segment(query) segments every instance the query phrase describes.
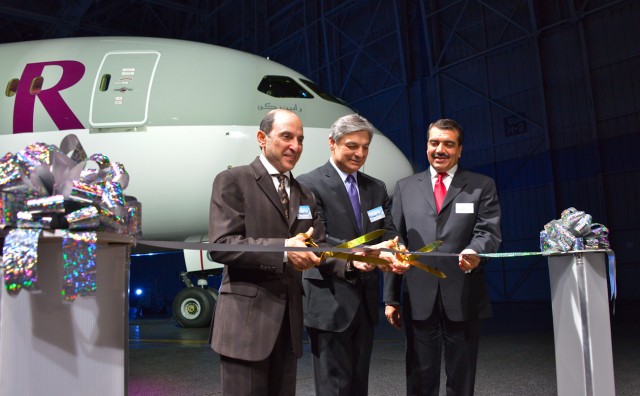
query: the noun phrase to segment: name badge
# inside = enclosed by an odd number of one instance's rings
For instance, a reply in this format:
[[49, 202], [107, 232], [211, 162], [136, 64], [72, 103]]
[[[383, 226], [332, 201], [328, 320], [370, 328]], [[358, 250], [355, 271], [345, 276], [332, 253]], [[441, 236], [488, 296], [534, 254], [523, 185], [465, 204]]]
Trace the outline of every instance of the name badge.
[[371, 223], [372, 223], [381, 219], [385, 218], [385, 214], [381, 206], [379, 206], [375, 208], [367, 211], [368, 216]]
[[298, 216], [297, 217], [299, 220], [312, 219], [312, 215], [311, 211], [310, 206], [306, 205], [301, 205], [299, 208]]
[[456, 203], [456, 213], [465, 214], [473, 214], [474, 212], [474, 204], [472, 203]]

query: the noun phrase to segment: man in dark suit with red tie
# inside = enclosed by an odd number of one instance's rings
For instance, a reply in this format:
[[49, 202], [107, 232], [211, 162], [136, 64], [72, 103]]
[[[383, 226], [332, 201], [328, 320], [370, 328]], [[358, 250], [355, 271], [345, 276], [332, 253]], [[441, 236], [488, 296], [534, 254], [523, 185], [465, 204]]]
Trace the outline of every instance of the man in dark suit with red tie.
[[[329, 259], [319, 267], [306, 271], [303, 276], [304, 298], [304, 321], [311, 343], [316, 394], [321, 396], [332, 395], [366, 396], [368, 392], [369, 363], [372, 351], [374, 326], [378, 322], [379, 304], [379, 272], [375, 265], [364, 262]], [[392, 223], [389, 198], [384, 183], [359, 171], [365, 162], [373, 134], [373, 126], [364, 118], [356, 114], [340, 117], [332, 126], [329, 138], [331, 157], [326, 164], [298, 178], [300, 182], [312, 190], [317, 201], [319, 214], [325, 227], [327, 242], [332, 245], [337, 245], [380, 228], [386, 231], [377, 247], [388, 247], [392, 244], [389, 240], [397, 235]], [[383, 265], [380, 269], [402, 271], [406, 269], [391, 254], [380, 254], [389, 260], [389, 265]]]
[[[463, 128], [451, 119], [441, 119], [431, 124], [428, 131], [427, 153], [430, 169], [399, 181], [395, 189], [392, 212], [394, 223], [402, 240], [410, 251], [415, 251], [436, 240], [444, 241], [438, 252], [458, 254], [454, 256], [423, 257], [421, 261], [445, 273], [448, 278], [440, 279], [413, 266], [402, 277], [385, 273], [385, 313], [389, 322], [398, 328], [404, 325], [406, 333], [406, 359], [407, 395], [439, 395], [441, 355], [444, 346], [445, 367], [447, 375], [446, 392], [448, 396], [473, 395], [477, 360], [480, 320], [490, 317], [492, 313], [486, 289], [483, 266], [485, 262], [476, 254], [496, 252], [501, 241], [500, 219], [501, 213], [494, 181], [489, 177], [459, 169], [458, 162], [462, 154]], [[401, 301], [403, 306], [401, 317], [400, 310]]]
[[[223, 278], [212, 327], [212, 348], [220, 354], [223, 395], [295, 395], [297, 359], [302, 356], [302, 297], [301, 272], [319, 264], [319, 258], [311, 252], [233, 252], [211, 251], [211, 257], [224, 265]], [[261, 122], [257, 137], [262, 154], [250, 164], [226, 170], [217, 175], [213, 184], [210, 209], [209, 242], [250, 245], [305, 247], [305, 241], [315, 230], [314, 239], [319, 242], [324, 241], [324, 232], [312, 193], [297, 182], [291, 172], [301, 155], [304, 137], [302, 123], [295, 113], [284, 110], [275, 110], [268, 113]]]

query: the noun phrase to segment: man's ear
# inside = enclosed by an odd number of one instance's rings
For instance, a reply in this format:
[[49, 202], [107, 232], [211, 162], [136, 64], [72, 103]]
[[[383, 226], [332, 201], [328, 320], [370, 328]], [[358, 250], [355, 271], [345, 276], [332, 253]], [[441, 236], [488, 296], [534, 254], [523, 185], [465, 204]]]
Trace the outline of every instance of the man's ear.
[[259, 130], [256, 136], [260, 147], [262, 148], [266, 146], [266, 142], [267, 136], [265, 132], [261, 130]]

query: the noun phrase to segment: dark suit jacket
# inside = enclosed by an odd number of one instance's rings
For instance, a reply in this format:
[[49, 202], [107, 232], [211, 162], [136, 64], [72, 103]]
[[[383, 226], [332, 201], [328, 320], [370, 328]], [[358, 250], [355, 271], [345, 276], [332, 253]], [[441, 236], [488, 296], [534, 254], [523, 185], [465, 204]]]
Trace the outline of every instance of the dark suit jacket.
[[[220, 292], [216, 308], [212, 332], [212, 348], [221, 355], [248, 361], [258, 361], [267, 358], [273, 348], [287, 308], [290, 322], [291, 338], [296, 357], [302, 355], [302, 340], [301, 273], [288, 264], [283, 264], [283, 252], [227, 252], [211, 251], [211, 257], [216, 261], [225, 264]], [[312, 193], [301, 185], [292, 177], [290, 183], [290, 219], [287, 225], [279, 198], [271, 177], [258, 158], [249, 165], [233, 168], [219, 173], [213, 183], [210, 211], [209, 241], [220, 243], [276, 246], [284, 247], [285, 239], [314, 226], [317, 240], [323, 242], [324, 232]], [[300, 205], [309, 205], [313, 219], [297, 219]]]
[[[345, 274], [346, 260], [329, 259], [319, 267], [306, 271], [303, 275], [304, 296], [303, 301], [305, 315], [304, 320], [305, 326], [327, 331], [344, 331], [352, 321], [360, 304], [364, 303], [370, 322], [375, 325], [378, 320], [379, 292], [379, 269], [368, 272], [362, 272], [355, 270], [353, 274]], [[335, 246], [369, 232], [383, 228], [388, 231], [381, 240], [391, 239], [397, 235], [393, 226], [390, 210], [390, 203], [386, 188], [383, 182], [360, 172], [357, 177], [363, 218], [363, 231], [358, 230], [355, 216], [343, 181], [331, 163], [326, 164], [302, 176], [297, 179], [312, 190], [318, 204], [319, 215], [325, 225], [327, 243]], [[380, 206], [384, 212], [384, 218], [371, 222], [367, 211]], [[377, 244], [381, 239], [367, 243]], [[357, 280], [358, 288], [353, 286]]]
[[[394, 195], [392, 212], [395, 226], [409, 250], [414, 251], [436, 240], [445, 241], [437, 252], [459, 253], [467, 247], [479, 253], [491, 253], [497, 251], [501, 241], [500, 220], [501, 213], [494, 181], [487, 176], [458, 169], [447, 192], [441, 212], [437, 213], [429, 170], [408, 177], [398, 182]], [[431, 315], [437, 293], [440, 287], [443, 304], [448, 318], [455, 321], [475, 320], [490, 317], [492, 313], [486, 290], [483, 264], [467, 275], [458, 267], [458, 257], [423, 257], [421, 261], [439, 269], [447, 275], [447, 279], [440, 279], [415, 267], [410, 268], [403, 276], [385, 275], [385, 302], [400, 302], [400, 278], [402, 282], [405, 316], [409, 313], [414, 320], [424, 320]]]

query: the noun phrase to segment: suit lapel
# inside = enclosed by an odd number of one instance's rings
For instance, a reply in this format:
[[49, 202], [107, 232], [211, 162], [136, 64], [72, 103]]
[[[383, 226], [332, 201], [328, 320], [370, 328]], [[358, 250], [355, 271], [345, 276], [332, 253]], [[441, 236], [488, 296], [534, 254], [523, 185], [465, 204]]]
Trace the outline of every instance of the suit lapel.
[[[455, 174], [451, 182], [444, 200], [442, 204], [441, 212], [445, 210], [446, 208], [463, 189], [467, 182], [467, 174], [462, 170], [458, 169]], [[419, 183], [419, 187], [433, 212], [437, 212], [431, 176], [428, 169], [422, 173], [418, 183]]]
[[419, 188], [422, 192], [425, 199], [433, 212], [437, 212], [434, 194], [433, 187], [430, 174], [429, 169], [425, 170], [420, 176], [418, 183]]
[[325, 180], [331, 190], [338, 192], [337, 193], [339, 200], [344, 204], [347, 209], [346, 211], [356, 235], [360, 235], [360, 230], [358, 229], [356, 217], [352, 209], [350, 198], [347, 192], [343, 181], [338, 173], [330, 162], [327, 162], [324, 167], [325, 176]]
[[358, 173], [358, 187], [360, 195], [360, 200], [361, 206], [363, 230], [362, 231], [363, 234], [372, 231], [371, 227], [371, 223], [369, 220], [368, 210], [372, 209], [373, 203], [373, 195], [372, 184], [369, 179], [363, 177], [359, 171]]
[[[267, 171], [262, 164], [258, 158], [253, 162], [251, 163], [252, 169], [253, 167], [257, 183], [260, 188], [274, 205], [280, 213], [282, 217], [283, 221], [286, 221], [284, 210], [280, 201], [280, 199], [274, 185], [272, 177]], [[290, 214], [292, 213], [290, 207]], [[290, 197], [290, 203], [292, 200]], [[295, 213], [297, 214], [297, 208]], [[290, 216], [291, 221], [292, 216]], [[299, 201], [299, 195], [298, 198]]]
[[[462, 170], [458, 168], [451, 182], [444, 200], [442, 206], [441, 211], [445, 209], [454, 199], [461, 191], [467, 183], [467, 174]], [[435, 197], [434, 200], [435, 203]]]
[[290, 184], [290, 200], [289, 223], [290, 227], [296, 217], [297, 218], [299, 211], [301, 195], [300, 190], [300, 186], [298, 182], [294, 178], [292, 173], [290, 172], [291, 177]]

